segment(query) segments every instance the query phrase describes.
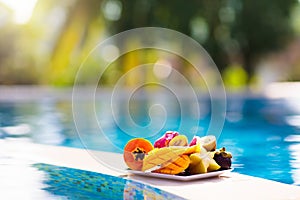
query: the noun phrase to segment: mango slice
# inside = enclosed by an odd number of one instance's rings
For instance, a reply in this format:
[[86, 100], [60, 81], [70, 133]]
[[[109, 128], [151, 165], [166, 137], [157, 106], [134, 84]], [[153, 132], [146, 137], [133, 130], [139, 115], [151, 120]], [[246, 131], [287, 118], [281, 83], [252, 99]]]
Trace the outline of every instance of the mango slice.
[[152, 171], [152, 172], [159, 173], [169, 174], [174, 175], [179, 173], [183, 171], [189, 166], [190, 162], [189, 156], [185, 155], [181, 155], [174, 161], [170, 163], [164, 164], [162, 165], [163, 167]]
[[155, 148], [146, 155], [143, 161], [142, 171], [145, 171], [155, 167], [159, 165], [164, 165], [162, 164], [170, 163], [176, 160], [184, 153], [186, 149], [181, 147], [174, 147]]

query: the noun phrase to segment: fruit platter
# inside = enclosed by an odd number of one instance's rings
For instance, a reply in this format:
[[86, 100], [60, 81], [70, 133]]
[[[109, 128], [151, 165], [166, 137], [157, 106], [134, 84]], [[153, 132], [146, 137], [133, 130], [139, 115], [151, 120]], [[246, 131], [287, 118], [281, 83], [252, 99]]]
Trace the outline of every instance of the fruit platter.
[[187, 136], [174, 131], [167, 131], [164, 135], [152, 144], [149, 140], [142, 138], [134, 138], [128, 141], [124, 148], [123, 158], [128, 168], [128, 172], [132, 174], [161, 178], [180, 180], [185, 181], [219, 176], [219, 175], [232, 170], [231, 165], [232, 154], [226, 151], [225, 147], [218, 149], [215, 135], [208, 135], [203, 137], [195, 136], [189, 143]]

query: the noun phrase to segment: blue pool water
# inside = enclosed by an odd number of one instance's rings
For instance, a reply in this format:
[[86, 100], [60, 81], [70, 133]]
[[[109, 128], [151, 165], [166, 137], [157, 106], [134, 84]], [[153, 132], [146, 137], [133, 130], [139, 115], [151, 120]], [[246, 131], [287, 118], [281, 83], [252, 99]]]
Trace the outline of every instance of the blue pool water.
[[[250, 98], [234, 97], [236, 98], [228, 98], [226, 118], [223, 131], [218, 140], [218, 147], [225, 146], [233, 155], [233, 166], [236, 172], [264, 178], [290, 184], [300, 185], [300, 102], [296, 99], [282, 99]], [[96, 112], [99, 122], [93, 119], [89, 109], [82, 109], [82, 121], [80, 135], [80, 140], [77, 133], [72, 116], [72, 106], [71, 101], [55, 100], [48, 99], [40, 101], [17, 102], [5, 101], [0, 103], [0, 138], [14, 138], [32, 141], [38, 143], [83, 148], [85, 147], [96, 150], [120, 152], [130, 137], [124, 128], [128, 128], [135, 136], [143, 136], [142, 132], [137, 134], [135, 128], [126, 127], [128, 118], [125, 114], [122, 101], [118, 103], [116, 116], [110, 114], [110, 101], [100, 100], [96, 102]], [[136, 123], [145, 126], [150, 122], [148, 111], [153, 102], [164, 105], [168, 117], [159, 135], [148, 137], [152, 142], [167, 130], [177, 130], [188, 135], [190, 140], [194, 134], [201, 136], [205, 135], [210, 119], [210, 100], [205, 98], [199, 100], [201, 114], [199, 119], [194, 117], [189, 101], [182, 104], [184, 110], [189, 111], [182, 114], [176, 101], [150, 100], [140, 99], [132, 100], [130, 106], [131, 116]], [[82, 101], [84, 107], [91, 107], [90, 103]], [[148, 127], [146, 132], [150, 134], [153, 127]], [[154, 115], [159, 122], [161, 115]], [[115, 123], [122, 123], [123, 129]], [[99, 132], [99, 124], [104, 132]], [[184, 123], [179, 127], [183, 119]]]
[[113, 200], [122, 199], [128, 200], [139, 199], [165, 199], [163, 200], [172, 199], [176, 199], [181, 200], [182, 198], [178, 196], [138, 182], [104, 174], [69, 168], [39, 163], [32, 166], [36, 168], [43, 173], [45, 177], [43, 182], [45, 186], [42, 189], [46, 191], [55, 196], [55, 199], [97, 199], [106, 200], [115, 199]]

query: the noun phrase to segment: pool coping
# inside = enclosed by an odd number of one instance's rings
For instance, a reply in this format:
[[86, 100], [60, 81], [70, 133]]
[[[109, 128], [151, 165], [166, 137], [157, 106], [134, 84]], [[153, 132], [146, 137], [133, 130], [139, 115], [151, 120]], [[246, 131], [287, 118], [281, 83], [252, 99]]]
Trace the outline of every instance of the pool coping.
[[84, 149], [45, 145], [28, 142], [20, 141], [17, 139], [0, 139], [0, 152], [4, 155], [11, 158], [19, 160], [26, 160], [35, 163], [43, 163], [72, 168], [96, 172], [116, 176], [122, 177], [144, 183], [187, 199], [199, 199], [208, 198], [209, 200], [216, 199], [295, 199], [300, 199], [300, 187], [286, 184], [264, 179], [241, 174], [234, 172], [230, 172], [215, 178], [184, 182], [145, 177], [133, 175], [129, 175], [123, 171], [117, 171], [110, 169], [102, 164], [96, 159], [97, 155], [103, 156], [111, 159], [115, 161], [121, 161], [117, 164], [122, 168], [126, 167], [121, 154], [97, 151], [88, 151]]

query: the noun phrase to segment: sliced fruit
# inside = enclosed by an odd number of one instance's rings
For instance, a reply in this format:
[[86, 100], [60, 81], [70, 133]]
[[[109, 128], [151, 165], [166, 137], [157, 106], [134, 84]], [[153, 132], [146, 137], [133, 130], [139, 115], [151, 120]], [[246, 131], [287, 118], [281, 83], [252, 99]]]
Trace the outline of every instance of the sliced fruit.
[[187, 146], [188, 144], [188, 140], [186, 136], [184, 135], [178, 135], [176, 136], [172, 139], [170, 140], [169, 145], [170, 146]]
[[228, 152], [227, 153], [225, 147], [224, 147], [219, 150], [215, 152], [214, 157], [213, 157], [217, 164], [221, 166], [222, 169], [229, 169], [231, 167], [232, 161], [231, 163], [232, 154]]
[[215, 171], [221, 168], [220, 164], [219, 166], [218, 163], [212, 158], [214, 158], [215, 152], [208, 152], [209, 156], [208, 163], [209, 161], [209, 167], [208, 165], [207, 171], [210, 172]]
[[215, 153], [216, 152], [206, 152], [207, 155], [205, 157], [205, 152], [203, 155], [205, 160], [206, 159], [207, 159], [209, 164], [208, 169], [207, 168], [208, 172], [215, 171], [221, 168], [216, 162], [213, 158]]
[[195, 154], [191, 154], [190, 157], [190, 164], [187, 170], [190, 174], [199, 174], [206, 173], [207, 171], [207, 167], [208, 169], [209, 163], [208, 164], [207, 160], [201, 158], [200, 154], [196, 153]]
[[179, 133], [175, 131], [167, 131], [162, 137], [155, 141], [154, 146], [156, 148], [161, 148], [169, 146], [169, 142], [175, 137], [179, 135]]
[[209, 165], [207, 169], [208, 173], [209, 172], [215, 171], [221, 168], [221, 166], [217, 164], [215, 160], [214, 159], [210, 159], [209, 161]]
[[177, 159], [185, 152], [186, 148], [181, 147], [171, 146], [172, 147], [156, 148], [154, 149], [147, 154], [149, 155], [146, 155], [143, 161], [142, 171], [145, 171], [155, 167], [159, 165], [163, 165], [165, 163], [170, 163], [176, 160]]
[[199, 143], [200, 139], [200, 137], [198, 136], [194, 136], [192, 140], [189, 145], [189, 146], [193, 146]]
[[191, 161], [190, 165], [187, 170], [190, 174], [198, 174], [205, 173], [218, 170], [220, 167], [215, 161], [213, 158], [213, 156], [212, 152], [206, 152], [202, 153], [195, 153], [190, 155], [190, 159]]
[[153, 150], [153, 146], [150, 141], [147, 140], [142, 138], [136, 138], [131, 140], [125, 145], [124, 150], [123, 157], [125, 162], [130, 169], [135, 170], [141, 170], [143, 165], [143, 160], [146, 154], [152, 150]]
[[199, 139], [200, 145], [204, 146], [202, 147], [204, 148], [208, 151], [214, 151], [216, 148], [216, 137], [213, 135], [209, 135], [202, 137]]
[[202, 152], [200, 144], [196, 144], [198, 145], [192, 145], [194, 146], [187, 147], [184, 153], [185, 155], [189, 155], [194, 153], [198, 153]]
[[163, 164], [161, 168], [154, 170], [151, 172], [159, 173], [170, 174], [174, 175], [179, 173], [183, 171], [189, 166], [190, 162], [189, 156], [185, 155], [181, 155], [174, 161], [170, 163], [168, 162], [167, 164]]

